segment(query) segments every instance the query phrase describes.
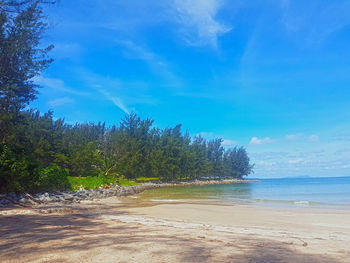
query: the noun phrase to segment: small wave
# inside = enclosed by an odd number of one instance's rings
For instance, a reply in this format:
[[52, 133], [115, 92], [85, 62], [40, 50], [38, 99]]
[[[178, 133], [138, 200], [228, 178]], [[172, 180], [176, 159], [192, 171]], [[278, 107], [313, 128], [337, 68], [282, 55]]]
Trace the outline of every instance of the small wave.
[[294, 204], [299, 205], [310, 205], [310, 202], [308, 201], [294, 201]]
[[263, 229], [241, 227], [237, 226], [232, 226], [214, 225], [202, 223], [197, 223], [193, 222], [193, 223], [182, 221], [177, 221], [153, 218], [142, 216], [118, 215], [102, 215], [104, 214], [98, 216], [99, 218], [109, 220], [115, 220], [124, 223], [134, 223], [143, 225], [156, 227], [159, 226], [172, 227], [182, 229], [188, 229], [203, 230], [207, 231], [209, 230], [221, 232], [240, 234], [249, 234], [269, 236], [279, 236], [281, 235], [280, 231], [274, 231], [270, 229], [268, 231]]
[[151, 199], [152, 202], [178, 202], [178, 200], [168, 199]]

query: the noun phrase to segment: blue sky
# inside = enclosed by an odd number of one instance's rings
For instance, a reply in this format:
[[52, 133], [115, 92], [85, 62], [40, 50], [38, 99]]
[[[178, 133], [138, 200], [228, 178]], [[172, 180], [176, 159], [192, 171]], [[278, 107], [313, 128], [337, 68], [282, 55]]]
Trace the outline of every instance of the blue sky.
[[68, 123], [106, 121], [107, 124], [115, 124], [127, 113], [133, 111], [144, 117], [153, 117], [156, 125], [162, 128], [180, 123], [193, 135], [201, 133], [205, 138], [223, 137], [225, 147], [241, 145], [246, 147], [256, 167], [254, 177], [313, 176], [350, 176], [350, 1], [300, 0], [166, 0], [162, 1], [118, 0], [61, 0], [59, 4], [46, 9], [52, 26], [43, 42], [55, 44], [55, 50], [51, 53], [55, 60], [51, 67], [34, 80], [43, 86], [38, 99], [30, 105], [44, 112], [52, 108], [55, 117], [64, 117]]

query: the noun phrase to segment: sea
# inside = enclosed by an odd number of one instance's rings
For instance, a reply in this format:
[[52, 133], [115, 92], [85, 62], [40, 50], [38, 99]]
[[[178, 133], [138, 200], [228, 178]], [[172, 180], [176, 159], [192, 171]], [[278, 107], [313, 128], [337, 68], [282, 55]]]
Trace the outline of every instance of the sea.
[[305, 177], [301, 178], [257, 179], [261, 182], [253, 182], [234, 184], [206, 185], [202, 186], [191, 186], [179, 187], [159, 188], [146, 191], [139, 195], [140, 199], [156, 202], [166, 202], [197, 201], [203, 200], [228, 204], [247, 204], [269, 206], [309, 207], [320, 207], [350, 209], [350, 177]]

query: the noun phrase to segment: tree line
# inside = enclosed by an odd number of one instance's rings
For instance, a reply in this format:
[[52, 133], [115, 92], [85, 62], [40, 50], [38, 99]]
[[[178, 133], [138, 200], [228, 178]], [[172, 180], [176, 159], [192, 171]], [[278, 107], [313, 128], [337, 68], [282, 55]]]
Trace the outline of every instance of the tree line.
[[228, 177], [241, 178], [251, 173], [253, 168], [245, 149], [236, 147], [225, 150], [222, 145], [222, 139], [207, 140], [200, 136], [190, 137], [188, 132], [182, 132], [181, 125], [162, 129], [153, 126], [153, 120], [149, 118], [142, 119], [134, 113], [126, 116], [121, 120], [119, 125], [108, 127], [103, 123], [86, 123], [71, 125], [64, 123], [63, 119], [54, 120], [51, 112], [40, 114], [37, 110], [25, 108], [36, 96], [38, 87], [32, 79], [46, 69], [52, 61], [48, 56], [48, 52], [52, 49], [52, 45], [41, 48], [40, 43], [43, 33], [47, 28], [46, 20], [42, 10], [42, 1], [0, 1], [0, 191], [31, 191], [49, 187], [53, 184], [65, 184], [65, 176], [113, 176], [134, 179], [141, 176], [146, 178], [157, 177], [164, 181], [197, 179], [213, 177], [218, 178]]
[[40, 115], [38, 111], [28, 110], [20, 113], [16, 118], [20, 118], [7, 137], [6, 142], [0, 144], [0, 184], [3, 191], [40, 189], [42, 176], [51, 171], [53, 177], [61, 174], [75, 176], [123, 176], [129, 179], [135, 179], [139, 177], [158, 178], [164, 181], [187, 180], [210, 178], [222, 178], [227, 177], [242, 178], [253, 171], [246, 150], [242, 147], [236, 147], [225, 150], [222, 145], [222, 139], [214, 139], [208, 141], [199, 135], [191, 138], [187, 132], [181, 132], [181, 125], [162, 129], [153, 126], [153, 119], [142, 119], [133, 113], [124, 117], [118, 126], [106, 127], [104, 123], [88, 123], [71, 125], [65, 124], [63, 119], [53, 120], [52, 112]]

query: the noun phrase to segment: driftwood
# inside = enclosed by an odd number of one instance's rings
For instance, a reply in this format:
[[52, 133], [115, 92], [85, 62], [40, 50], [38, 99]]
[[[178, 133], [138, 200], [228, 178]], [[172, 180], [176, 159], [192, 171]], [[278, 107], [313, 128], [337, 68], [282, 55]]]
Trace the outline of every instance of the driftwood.
[[0, 199], [4, 199], [14, 204], [16, 204], [23, 207], [27, 207], [26, 205], [22, 204], [21, 203], [16, 201], [11, 198], [4, 195], [0, 195]]
[[26, 193], [24, 193], [27, 198], [37, 203], [42, 204], [43, 202], [35, 198], [28, 193], [24, 192]]

